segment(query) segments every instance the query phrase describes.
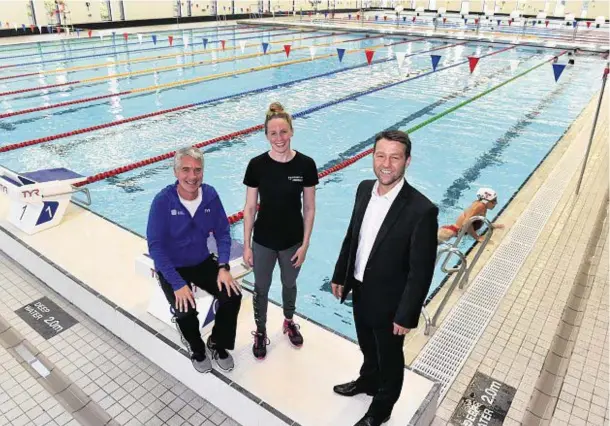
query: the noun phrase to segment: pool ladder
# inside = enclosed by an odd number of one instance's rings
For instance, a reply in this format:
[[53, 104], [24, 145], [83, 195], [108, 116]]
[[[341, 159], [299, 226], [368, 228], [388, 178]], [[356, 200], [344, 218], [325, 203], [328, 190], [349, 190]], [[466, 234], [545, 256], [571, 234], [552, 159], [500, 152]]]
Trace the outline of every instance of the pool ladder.
[[[469, 280], [471, 272], [491, 238], [493, 234], [493, 227], [490, 221], [484, 216], [474, 216], [463, 224], [454, 242], [450, 244], [445, 242], [439, 245], [440, 248], [437, 253], [436, 264], [442, 260], [441, 271], [447, 274], [455, 274], [453, 279], [432, 318], [424, 306], [422, 309], [422, 314], [425, 322], [424, 335], [429, 336], [432, 328], [437, 326], [437, 322], [448, 301], [457, 286], [461, 291]], [[468, 264], [465, 254], [460, 251], [458, 247], [463, 238], [466, 234], [469, 227], [476, 221], [482, 221], [487, 227], [484, 241], [475, 249], [477, 250], [470, 264]], [[448, 264], [452, 256], [458, 256], [459, 262], [455, 265], [449, 268]]]

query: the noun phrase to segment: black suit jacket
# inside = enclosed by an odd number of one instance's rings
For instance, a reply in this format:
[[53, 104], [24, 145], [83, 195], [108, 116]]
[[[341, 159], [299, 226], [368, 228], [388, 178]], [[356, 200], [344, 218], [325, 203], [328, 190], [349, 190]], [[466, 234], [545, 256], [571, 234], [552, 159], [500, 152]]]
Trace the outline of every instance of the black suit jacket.
[[[388, 327], [393, 322], [407, 328], [415, 328], [418, 324], [420, 313], [431, 283], [436, 259], [438, 223], [438, 208], [428, 199], [405, 181], [404, 185], [389, 209], [376, 238], [365, 269], [362, 286], [354, 291], [354, 309], [360, 320], [372, 327]], [[351, 218], [335, 268], [332, 283], [344, 285], [342, 303], [352, 289], [352, 284], [361, 225], [370, 199], [375, 180], [365, 180], [359, 185]]]

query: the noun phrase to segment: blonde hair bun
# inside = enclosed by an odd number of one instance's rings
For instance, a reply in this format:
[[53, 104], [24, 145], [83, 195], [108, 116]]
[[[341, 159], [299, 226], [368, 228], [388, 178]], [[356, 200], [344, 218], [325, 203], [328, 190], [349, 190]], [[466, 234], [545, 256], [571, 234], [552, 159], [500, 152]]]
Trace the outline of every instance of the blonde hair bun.
[[267, 113], [267, 116], [271, 116], [271, 115], [284, 112], [284, 109], [281, 103], [277, 102], [274, 102], [269, 105]]

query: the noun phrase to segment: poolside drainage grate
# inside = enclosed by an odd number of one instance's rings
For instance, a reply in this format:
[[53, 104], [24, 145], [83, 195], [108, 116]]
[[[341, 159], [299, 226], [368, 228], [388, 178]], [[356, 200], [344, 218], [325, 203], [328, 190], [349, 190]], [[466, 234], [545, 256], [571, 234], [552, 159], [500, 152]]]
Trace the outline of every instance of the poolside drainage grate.
[[571, 178], [582, 159], [584, 137], [579, 141], [573, 142], [516, 223], [511, 229], [485, 265], [412, 364], [412, 369], [441, 383], [439, 405], [463, 366], [496, 310], [509, 287], [527, 258], [545, 224], [553, 212]]

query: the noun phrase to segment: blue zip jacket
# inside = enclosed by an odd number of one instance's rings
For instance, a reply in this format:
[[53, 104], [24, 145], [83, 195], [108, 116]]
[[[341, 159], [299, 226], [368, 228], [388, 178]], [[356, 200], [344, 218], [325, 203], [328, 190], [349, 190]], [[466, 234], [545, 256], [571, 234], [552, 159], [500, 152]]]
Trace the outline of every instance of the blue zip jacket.
[[214, 234], [218, 249], [218, 263], [229, 263], [231, 242], [230, 227], [225, 211], [216, 190], [210, 185], [202, 184], [202, 201], [193, 218], [180, 201], [177, 190], [177, 182], [172, 185], [168, 185], [155, 196], [150, 210], [147, 228], [147, 239], [149, 252], [154, 262], [155, 267], [171, 285], [175, 291], [188, 284], [175, 269], [179, 267], [195, 266], [211, 256], [206, 243], [210, 233]]

